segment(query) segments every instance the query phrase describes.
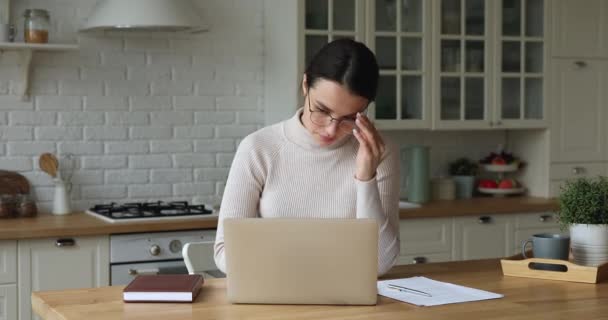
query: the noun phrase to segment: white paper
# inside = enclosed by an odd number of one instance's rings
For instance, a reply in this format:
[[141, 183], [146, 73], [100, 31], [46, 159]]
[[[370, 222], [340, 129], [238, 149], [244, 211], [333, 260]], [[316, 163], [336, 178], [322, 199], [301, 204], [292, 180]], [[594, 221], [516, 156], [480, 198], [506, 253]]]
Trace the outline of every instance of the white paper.
[[[378, 294], [393, 299], [420, 306], [432, 306], [473, 301], [501, 298], [505, 296], [504, 295], [462, 286], [444, 282], [437, 281], [424, 277], [413, 277], [408, 278], [378, 281], [377, 285], [378, 289]], [[388, 287], [388, 284], [393, 284], [404, 287], [421, 291], [430, 294], [431, 297], [413, 293], [395, 290]]]

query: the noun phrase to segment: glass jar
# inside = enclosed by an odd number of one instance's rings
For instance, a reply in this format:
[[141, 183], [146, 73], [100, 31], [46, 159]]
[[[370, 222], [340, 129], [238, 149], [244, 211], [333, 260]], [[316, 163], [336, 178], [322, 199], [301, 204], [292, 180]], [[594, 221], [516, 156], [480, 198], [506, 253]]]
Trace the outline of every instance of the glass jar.
[[11, 195], [0, 195], [0, 219], [5, 218], [12, 218], [16, 216], [17, 214], [16, 209], [16, 205], [15, 196]]
[[19, 200], [17, 206], [17, 216], [20, 217], [35, 217], [37, 214], [37, 206], [35, 202], [30, 195], [26, 194], [22, 194], [19, 198]]
[[25, 19], [24, 22], [24, 41], [27, 43], [48, 43], [50, 24], [50, 17], [48, 11], [40, 9], [27, 9], [24, 14]]

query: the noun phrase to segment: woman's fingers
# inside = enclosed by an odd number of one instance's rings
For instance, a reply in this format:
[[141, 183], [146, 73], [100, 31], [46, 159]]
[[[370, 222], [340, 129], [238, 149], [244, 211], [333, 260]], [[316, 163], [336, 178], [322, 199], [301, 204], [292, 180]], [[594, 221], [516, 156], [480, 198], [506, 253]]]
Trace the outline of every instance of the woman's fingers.
[[371, 144], [371, 148], [374, 154], [378, 157], [382, 156], [384, 152], [384, 143], [381, 137], [369, 119], [365, 115], [358, 114], [356, 124], [357, 122], [358, 127], [362, 129], [364, 135]]
[[369, 152], [371, 151], [370, 148], [369, 142], [367, 140], [363, 135], [361, 132], [361, 130], [357, 128], [356, 127], [353, 131], [355, 137], [358, 141], [360, 145], [360, 148], [363, 148], [364, 151]]

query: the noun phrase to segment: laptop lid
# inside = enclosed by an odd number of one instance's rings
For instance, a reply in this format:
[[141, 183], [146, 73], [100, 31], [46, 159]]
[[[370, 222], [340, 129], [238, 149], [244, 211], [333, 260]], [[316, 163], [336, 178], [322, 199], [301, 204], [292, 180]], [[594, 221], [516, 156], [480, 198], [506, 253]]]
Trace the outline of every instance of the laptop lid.
[[371, 219], [326, 219], [255, 218], [251, 219], [225, 219], [224, 224], [224, 231], [227, 277], [227, 292], [228, 300], [233, 303], [292, 304], [374, 305], [377, 300], [377, 267], [378, 227], [376, 221]]

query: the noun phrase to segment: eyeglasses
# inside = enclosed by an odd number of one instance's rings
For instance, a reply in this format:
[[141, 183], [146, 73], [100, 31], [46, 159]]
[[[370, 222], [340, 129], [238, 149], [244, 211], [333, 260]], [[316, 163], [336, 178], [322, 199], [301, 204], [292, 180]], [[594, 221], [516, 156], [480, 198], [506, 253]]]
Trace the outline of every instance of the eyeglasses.
[[[330, 115], [327, 111], [317, 109], [313, 110], [311, 106], [310, 97], [310, 92], [308, 95], [308, 105], [310, 113], [310, 120], [315, 124], [319, 126], [325, 127], [330, 126], [333, 121], [336, 121], [339, 130], [345, 133], [352, 133], [353, 129], [356, 127], [355, 122], [356, 119], [350, 118], [335, 118]], [[365, 114], [367, 110], [367, 107], [360, 113]]]

